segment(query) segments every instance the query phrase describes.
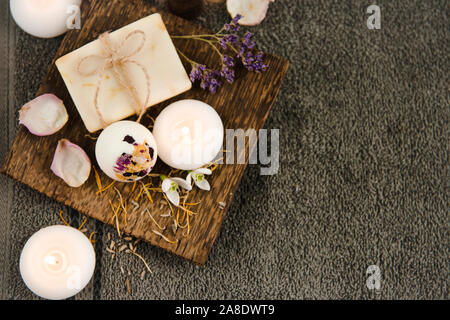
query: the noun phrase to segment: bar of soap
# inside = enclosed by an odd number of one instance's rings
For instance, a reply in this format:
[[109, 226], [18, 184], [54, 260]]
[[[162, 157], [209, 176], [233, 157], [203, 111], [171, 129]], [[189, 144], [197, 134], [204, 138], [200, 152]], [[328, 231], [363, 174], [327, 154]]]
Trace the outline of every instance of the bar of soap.
[[[136, 61], [146, 69], [150, 80], [150, 93], [148, 107], [168, 99], [189, 90], [192, 84], [184, 68], [160, 15], [155, 13], [110, 33], [111, 43], [118, 44], [131, 32], [138, 29], [145, 33], [146, 38], [143, 49], [133, 56], [129, 59]], [[98, 39], [58, 59], [56, 65], [63, 79], [85, 125], [89, 132], [94, 132], [103, 128], [107, 125], [103, 124], [94, 107], [94, 101], [98, 80], [98, 73], [87, 76], [81, 75], [78, 71], [78, 66], [82, 58], [92, 55], [104, 55], [104, 48]], [[101, 114], [106, 123], [110, 123], [124, 119], [136, 113], [137, 109], [134, 101], [126, 89], [120, 85], [110, 67], [105, 70], [98, 96], [98, 106]], [[140, 101], [144, 102], [147, 92], [146, 77], [142, 70], [133, 63], [125, 63], [122, 68], [138, 94]], [[140, 36], [133, 36], [128, 39], [126, 47], [119, 49], [122, 54], [130, 54], [133, 49], [138, 47]], [[89, 64], [93, 63], [91, 58]], [[95, 64], [92, 69], [96, 68]]]

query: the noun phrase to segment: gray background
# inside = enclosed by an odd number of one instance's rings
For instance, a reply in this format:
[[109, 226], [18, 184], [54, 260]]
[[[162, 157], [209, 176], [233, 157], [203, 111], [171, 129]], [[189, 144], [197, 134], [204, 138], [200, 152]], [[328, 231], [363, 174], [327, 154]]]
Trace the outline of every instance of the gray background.
[[[265, 128], [280, 128], [280, 172], [273, 176], [260, 176], [258, 165], [249, 165], [206, 266], [199, 267], [147, 244], [140, 244], [138, 249], [155, 271], [141, 282], [139, 275], [144, 268], [140, 260], [124, 254], [113, 261], [106, 250], [108, 231], [115, 237], [114, 230], [95, 221], [89, 221], [88, 228], [99, 232], [100, 241], [96, 244], [97, 264], [94, 279], [75, 299], [271, 298], [280, 299], [306, 298], [381, 299], [448, 299], [449, 250], [448, 185], [448, 133], [449, 9], [447, 1], [377, 1], [382, 13], [381, 30], [367, 30], [365, 8], [374, 1], [278, 0], [270, 7], [266, 21], [251, 30], [256, 34], [260, 48], [288, 59], [291, 65]], [[46, 40], [34, 38], [19, 30], [9, 18], [8, 1], [1, 0], [1, 77], [0, 158], [4, 159], [17, 129], [17, 111], [22, 104], [34, 97], [62, 38]], [[80, 220], [79, 214], [3, 176], [0, 180], [0, 297], [10, 299], [37, 299], [25, 287], [18, 272], [18, 259], [25, 240], [41, 227], [60, 222], [57, 214], [62, 208], [76, 227]], [[218, 28], [229, 19], [223, 5], [208, 5], [198, 22], [210, 28]], [[381, 288], [378, 292], [367, 290], [365, 269], [372, 264], [379, 265], [382, 275]], [[125, 284], [128, 277], [133, 293], [127, 294]], [[149, 1], [161, 7], [164, 1]]]

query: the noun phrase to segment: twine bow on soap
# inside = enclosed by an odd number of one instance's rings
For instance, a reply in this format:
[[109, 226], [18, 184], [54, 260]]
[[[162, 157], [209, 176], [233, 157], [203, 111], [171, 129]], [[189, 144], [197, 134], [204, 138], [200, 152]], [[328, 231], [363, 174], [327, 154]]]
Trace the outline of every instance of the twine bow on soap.
[[[98, 38], [102, 46], [104, 53], [103, 55], [90, 55], [83, 58], [79, 61], [77, 68], [78, 73], [84, 76], [91, 76], [97, 73], [98, 77], [94, 99], [94, 107], [99, 118], [102, 123], [102, 128], [108, 124], [101, 113], [98, 104], [99, 93], [105, 76], [105, 72], [109, 67], [113, 72], [115, 77], [121, 86], [125, 88], [133, 100], [136, 106], [134, 109], [139, 116], [137, 122], [141, 122], [140, 121], [147, 108], [146, 107], [149, 101], [150, 91], [150, 77], [145, 67], [137, 61], [131, 58], [139, 53], [143, 48], [146, 40], [146, 36], [144, 32], [140, 30], [134, 30], [127, 34], [119, 44], [119, 45], [112, 43], [110, 36], [108, 32], [101, 34]], [[126, 63], [131, 63], [139, 67], [144, 73], [146, 80], [146, 85], [147, 91], [144, 103], [140, 102], [136, 89], [131, 83], [123, 67]], [[136, 48], [127, 54], [121, 51], [134, 45], [128, 42], [131, 37], [136, 35], [140, 35], [140, 40]], [[96, 67], [92, 70], [87, 70], [89, 65], [89, 62]]]

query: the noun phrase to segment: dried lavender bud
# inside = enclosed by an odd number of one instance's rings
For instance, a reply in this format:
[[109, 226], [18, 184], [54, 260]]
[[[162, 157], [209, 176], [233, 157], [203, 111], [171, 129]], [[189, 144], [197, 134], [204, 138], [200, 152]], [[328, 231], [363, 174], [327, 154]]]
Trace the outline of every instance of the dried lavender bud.
[[190, 75], [190, 78], [192, 82], [195, 82], [197, 80], [201, 80], [203, 76], [203, 74], [206, 69], [207, 68], [203, 65], [197, 65], [197, 66], [192, 68]]
[[238, 23], [238, 21], [243, 17], [239, 14], [237, 14], [232, 20], [229, 24], [225, 24], [224, 27], [225, 30], [228, 31], [237, 31], [241, 28], [240, 27]]
[[220, 77], [220, 72], [216, 70], [212, 70], [208, 72], [207, 72], [204, 77], [202, 81], [200, 87], [201, 85], [202, 89], [208, 89], [213, 95], [217, 90], [217, 88], [221, 86], [222, 83], [221, 83], [219, 79]]
[[221, 72], [221, 76], [226, 79], [227, 82], [229, 83], [233, 83], [235, 74], [233, 69], [231, 69], [227, 67], [225, 67]]
[[231, 56], [224, 54], [223, 57], [223, 62], [222, 60], [223, 65], [224, 65], [228, 67], [233, 67], [234, 65], [234, 60]]
[[233, 23], [231, 24], [238, 25], [239, 20], [243, 17], [242, 16], [241, 14], [237, 14], [232, 20], [231, 22]]
[[266, 71], [267, 67], [268, 66], [263, 63], [263, 53], [261, 52], [255, 55], [250, 51], [241, 57], [243, 65], [248, 69], [248, 70], [258, 72]]
[[241, 40], [244, 47], [248, 49], [252, 49], [254, 48], [256, 44], [254, 40], [251, 39], [252, 35], [252, 33], [248, 32], [246, 32], [244, 36], [243, 36]]
[[225, 38], [221, 38], [219, 41], [219, 43], [224, 50], [228, 49], [227, 48], [227, 43]]

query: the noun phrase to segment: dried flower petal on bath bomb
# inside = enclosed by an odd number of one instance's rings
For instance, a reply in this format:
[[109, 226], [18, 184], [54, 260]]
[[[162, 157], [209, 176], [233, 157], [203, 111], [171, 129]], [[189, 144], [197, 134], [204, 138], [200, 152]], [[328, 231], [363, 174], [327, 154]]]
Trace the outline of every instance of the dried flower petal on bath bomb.
[[32, 100], [24, 105], [19, 112], [19, 123], [24, 125], [33, 135], [44, 136], [50, 135], [60, 130], [65, 125], [68, 120], [68, 115], [65, 107], [61, 99], [52, 94], [44, 94]]
[[51, 166], [53, 173], [65, 181], [70, 187], [79, 187], [88, 179], [91, 168], [91, 163], [89, 158], [82, 148], [66, 139], [61, 139], [58, 143]]
[[270, 2], [272, 2], [275, 0], [227, 0], [227, 9], [230, 14], [233, 18], [239, 14], [243, 17], [239, 20], [239, 24], [243, 25], [252, 26], [257, 25], [263, 21], [266, 15], [267, 10]]
[[144, 126], [136, 122], [127, 120], [123, 120], [114, 123], [105, 128], [97, 139], [95, 151], [98, 164], [102, 171], [112, 179], [123, 182], [133, 182], [141, 179], [147, 175], [155, 165], [157, 157], [157, 150], [156, 143], [151, 132]]

